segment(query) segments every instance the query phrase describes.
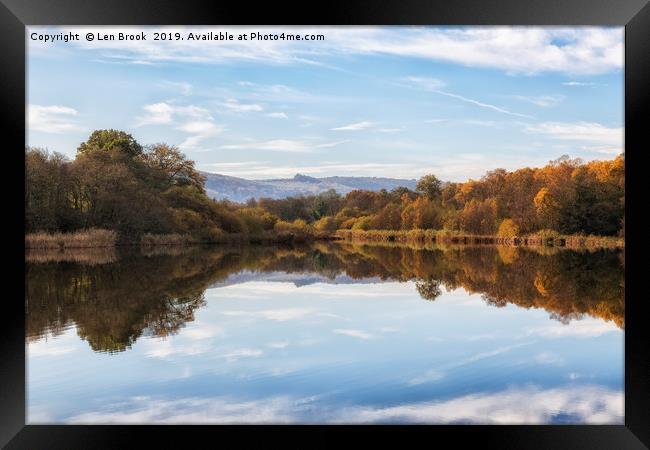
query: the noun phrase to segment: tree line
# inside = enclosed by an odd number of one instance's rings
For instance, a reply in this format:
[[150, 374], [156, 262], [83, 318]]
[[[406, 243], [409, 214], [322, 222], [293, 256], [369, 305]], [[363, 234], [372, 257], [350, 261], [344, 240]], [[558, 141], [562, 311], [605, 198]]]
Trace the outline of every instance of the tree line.
[[492, 170], [478, 180], [472, 180], [462, 183], [443, 183], [434, 175], [427, 175], [419, 179], [414, 192], [402, 186], [391, 191], [382, 190], [378, 192], [355, 190], [342, 197], [332, 190], [316, 196], [298, 197], [276, 200], [264, 198], [249, 202], [249, 206], [258, 206], [285, 220], [303, 220], [322, 231], [333, 231], [338, 229], [383, 230], [441, 229], [481, 235], [515, 236], [549, 230], [563, 234], [589, 234], [607, 236], [624, 236], [624, 211], [625, 185], [624, 154], [612, 160], [585, 162], [564, 156], [541, 168], [525, 168], [510, 172], [503, 169]]
[[563, 234], [624, 235], [624, 153], [611, 160], [586, 162], [564, 156], [541, 168], [524, 168], [510, 172], [503, 169], [492, 170], [481, 178], [461, 183], [443, 183], [433, 174], [420, 178], [414, 191], [404, 187], [376, 192], [355, 189], [343, 196], [333, 190], [316, 195], [291, 197], [283, 199], [251, 199], [244, 204], [208, 198], [204, 186], [205, 180], [192, 162], [175, 147], [164, 143], [142, 146], [130, 134], [117, 130], [97, 130], [79, 146], [74, 160], [37, 148], [26, 148], [25, 231], [68, 232], [90, 228], [103, 228], [117, 231], [123, 240], [136, 240], [145, 233], [162, 234], [174, 233], [191, 235], [206, 241], [216, 240], [225, 234], [296, 233], [332, 233], [338, 229], [379, 230], [441, 229], [481, 235], [513, 236], [551, 230]]

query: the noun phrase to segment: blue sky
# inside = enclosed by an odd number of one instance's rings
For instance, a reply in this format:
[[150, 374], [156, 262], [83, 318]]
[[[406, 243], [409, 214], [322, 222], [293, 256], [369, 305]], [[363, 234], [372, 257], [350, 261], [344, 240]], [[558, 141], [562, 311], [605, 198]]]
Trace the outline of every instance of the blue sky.
[[[385, 176], [413, 179], [432, 172], [444, 180], [463, 181], [498, 167], [509, 169], [540, 166], [564, 154], [589, 160], [613, 158], [623, 147], [623, 28], [492, 27], [318, 27], [314, 28], [160, 27], [29, 27], [27, 32], [28, 56], [28, 145], [43, 147], [74, 157], [77, 147], [94, 129], [113, 128], [129, 131], [142, 145], [163, 142], [176, 145], [203, 170], [254, 179], [289, 177], [298, 172], [314, 176]], [[237, 34], [259, 31], [266, 33], [323, 34], [325, 41], [200, 41], [152, 41], [155, 31], [186, 34], [226, 31]], [[85, 41], [86, 33], [112, 33], [145, 31], [149, 39], [145, 42]], [[68, 32], [80, 33], [82, 41], [46, 43], [31, 38], [33, 32], [41, 35]]]

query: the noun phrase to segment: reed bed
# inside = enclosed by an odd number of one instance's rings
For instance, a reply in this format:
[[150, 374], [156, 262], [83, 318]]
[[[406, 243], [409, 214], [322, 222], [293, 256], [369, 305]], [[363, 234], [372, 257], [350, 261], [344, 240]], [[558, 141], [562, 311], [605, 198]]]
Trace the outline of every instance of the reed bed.
[[105, 248], [114, 247], [117, 241], [117, 234], [115, 231], [100, 229], [88, 229], [70, 233], [54, 233], [38, 232], [25, 235], [25, 249], [56, 249], [61, 250], [75, 248]]
[[92, 266], [113, 263], [118, 260], [118, 255], [115, 248], [71, 248], [62, 250], [56, 249], [27, 249], [25, 253], [25, 261], [32, 263], [54, 263], [69, 262]]

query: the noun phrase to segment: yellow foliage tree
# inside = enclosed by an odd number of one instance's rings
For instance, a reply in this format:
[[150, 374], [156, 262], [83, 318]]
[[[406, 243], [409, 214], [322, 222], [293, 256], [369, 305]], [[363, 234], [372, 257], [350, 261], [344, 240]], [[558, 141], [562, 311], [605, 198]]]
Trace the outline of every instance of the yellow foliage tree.
[[519, 232], [519, 228], [515, 222], [511, 219], [507, 218], [501, 222], [497, 232], [497, 236], [504, 237], [514, 237], [518, 236]]

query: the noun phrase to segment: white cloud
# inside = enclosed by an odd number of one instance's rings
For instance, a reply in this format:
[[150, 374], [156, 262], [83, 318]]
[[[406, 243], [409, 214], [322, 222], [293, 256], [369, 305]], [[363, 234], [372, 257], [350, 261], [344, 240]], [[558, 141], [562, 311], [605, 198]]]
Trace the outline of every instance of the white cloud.
[[211, 133], [215, 128], [215, 124], [211, 122], [207, 121], [197, 121], [195, 122], [188, 122], [178, 127], [179, 130], [194, 134], [202, 134]]
[[321, 144], [320, 144], [315, 147], [320, 148], [328, 148], [335, 147], [351, 141], [348, 140], [339, 140], [341, 141], [337, 141]]
[[495, 348], [495, 349], [482, 352], [476, 354], [460, 360], [454, 362], [446, 365], [445, 368], [456, 368], [470, 364], [479, 361], [501, 355], [509, 352], [515, 349], [525, 346], [530, 345], [530, 342], [521, 342], [523, 343], [514, 344]]
[[64, 339], [70, 343], [61, 344], [59, 339], [55, 339], [50, 341], [45, 340], [36, 342], [29, 343], [26, 348], [26, 355], [28, 358], [45, 356], [58, 356], [74, 352], [79, 350], [78, 346], [75, 346], [73, 341], [72, 343], [70, 339]]
[[527, 96], [517, 95], [513, 96], [515, 99], [531, 103], [537, 106], [547, 108], [556, 106], [563, 102], [566, 98], [566, 96], [559, 94], [554, 94], [550, 95], [532, 96]]
[[571, 81], [567, 82], [563, 82], [562, 85], [567, 86], [575, 87], [592, 86], [596, 86], [597, 84], [598, 83], [590, 82], [582, 82], [574, 81]]
[[365, 340], [374, 338], [375, 336], [372, 334], [361, 330], [349, 329], [334, 329], [332, 332], [334, 333]]
[[147, 113], [145, 116], [141, 116], [137, 118], [136, 126], [168, 124], [172, 122], [172, 115], [174, 112], [174, 108], [170, 105], [164, 102], [146, 105], [141, 108]]
[[360, 122], [354, 123], [334, 128], [331, 129], [334, 131], [357, 131], [367, 129], [373, 126], [374, 124], [373, 122], [367, 121], [362, 121]]
[[301, 90], [291, 86], [280, 84], [260, 84], [249, 82], [241, 81], [237, 84], [246, 88], [240, 91], [236, 94], [241, 98], [252, 99], [256, 101], [289, 103], [310, 103], [336, 100], [337, 101], [343, 100], [348, 101], [349, 97], [328, 96], [321, 93], [317, 94]]
[[[428, 423], [436, 424], [453, 423], [498, 424], [548, 424], [561, 415], [571, 423], [582, 424], [624, 424], [624, 397], [622, 392], [595, 385], [572, 386], [560, 387], [545, 390], [535, 386], [517, 387], [495, 392], [470, 394], [448, 399], [409, 403], [385, 407], [372, 406], [337, 408], [318, 402], [318, 397], [293, 398], [288, 396], [264, 398], [248, 401], [230, 397], [196, 397], [173, 399], [140, 396], [113, 403], [103, 404], [96, 410], [87, 411], [64, 419], [65, 423], [84, 424], [255, 424], [306, 423]], [[30, 407], [29, 423], [55, 422], [50, 414], [32, 415]]]
[[262, 142], [254, 142], [239, 144], [226, 144], [219, 147], [221, 149], [231, 150], [244, 149], [251, 149], [272, 151], [281, 152], [292, 152], [299, 153], [310, 152], [312, 148], [303, 141], [283, 139], [278, 139]]
[[200, 143], [206, 139], [216, 135], [223, 131], [224, 127], [215, 123], [213, 118], [209, 111], [205, 108], [194, 105], [177, 105], [165, 102], [144, 105], [142, 108], [145, 112], [144, 115], [136, 117], [136, 126], [159, 125], [168, 125], [179, 124], [174, 128], [189, 134], [179, 146], [181, 149], [190, 150], [197, 148]]
[[441, 401], [421, 402], [382, 408], [363, 407], [351, 408], [343, 412], [338, 421], [356, 423], [395, 422], [438, 423], [513, 424], [544, 424], [552, 422], [553, 416], [562, 415], [568, 417], [571, 423], [582, 424], [623, 424], [624, 404], [623, 392], [610, 390], [599, 386], [572, 386], [543, 390], [537, 387], [532, 386], [523, 388], [514, 388], [498, 392], [473, 394]]
[[172, 356], [189, 356], [208, 353], [212, 351], [212, 343], [208, 340], [193, 340], [189, 342], [184, 342], [175, 337], [171, 339], [153, 339], [143, 340], [140, 344], [143, 349], [145, 357], [161, 359], [167, 359]]
[[435, 91], [439, 90], [447, 84], [443, 81], [438, 79], [426, 77], [412, 76], [404, 78], [405, 81], [422, 89], [431, 91]]
[[282, 397], [264, 399], [260, 401], [238, 401], [234, 399], [222, 397], [214, 398], [201, 398], [161, 399], [146, 397], [134, 397], [124, 402], [106, 406], [99, 410], [79, 414], [67, 419], [66, 423], [85, 424], [146, 424], [157, 423], [196, 424], [283, 423], [289, 423], [295, 421], [295, 415], [302, 408], [301, 401]]
[[34, 406], [30, 405], [27, 409], [27, 422], [30, 424], [49, 424], [56, 423], [57, 421], [55, 416], [50, 409], [51, 408], [40, 406]]
[[146, 114], [141, 116], [136, 117], [136, 126], [153, 125], [160, 125], [169, 124], [180, 119], [187, 118], [200, 119], [206, 121], [214, 120], [209, 111], [205, 108], [193, 105], [180, 106], [164, 102], [157, 103], [144, 105], [142, 108]]
[[[187, 31], [245, 33], [253, 31], [276, 34], [280, 32], [325, 34], [325, 41], [284, 41], [280, 40], [258, 41], [253, 44], [249, 41], [223, 41], [216, 45], [186, 40], [166, 42], [164, 46], [152, 41], [83, 41], [71, 43], [87, 50], [97, 50], [101, 58], [125, 62], [154, 63], [182, 62], [187, 63], [221, 64], [233, 61], [278, 64], [322, 64], [322, 56], [333, 55], [385, 54], [448, 62], [474, 67], [494, 68], [515, 74], [533, 74], [541, 72], [554, 72], [590, 75], [619, 70], [623, 67], [623, 27], [536, 27], [514, 26], [459, 27], [455, 28], [429, 27], [281, 27], [235, 27], [136, 27], [149, 31], [179, 32], [186, 35]], [[109, 30], [103, 27], [29, 27], [35, 30], [51, 32], [71, 31], [81, 33]], [[29, 41], [30, 49], [44, 51], [51, 48], [44, 43]], [[110, 27], [111, 32], [133, 32], [134, 28]]]
[[349, 141], [340, 141], [318, 144], [311, 144], [305, 141], [299, 140], [277, 139], [263, 142], [250, 142], [239, 144], [228, 144], [222, 145], [218, 148], [228, 150], [249, 149], [262, 150], [278, 152], [301, 153], [308, 153], [318, 148], [330, 148], [344, 143]]
[[248, 318], [261, 318], [267, 320], [277, 321], [280, 322], [304, 318], [304, 317], [313, 313], [314, 309], [302, 308], [285, 308], [281, 309], [277, 309], [254, 311], [244, 311], [240, 310], [224, 311], [221, 313], [225, 315]]
[[492, 110], [500, 113], [514, 116], [532, 119], [533, 117], [529, 115], [513, 112], [501, 107], [490, 104], [466, 97], [456, 94], [444, 91], [434, 90], [435, 93], [459, 100], [466, 103], [472, 104], [479, 107]]
[[543, 337], [552, 338], [574, 337], [581, 338], [591, 338], [600, 336], [607, 333], [619, 333], [623, 332], [612, 322], [605, 322], [599, 319], [585, 318], [581, 320], [573, 321], [568, 324], [564, 324], [557, 322], [553, 322], [541, 327], [537, 327], [528, 329], [526, 334], [533, 335], [538, 335]]
[[214, 325], [204, 324], [197, 322], [190, 322], [182, 331], [182, 335], [188, 339], [197, 340], [208, 339], [216, 336], [220, 336], [224, 334], [224, 330], [220, 327]]
[[280, 341], [276, 342], [271, 342], [267, 344], [267, 347], [275, 349], [281, 349], [286, 348], [289, 344], [289, 342], [287, 341]]
[[282, 112], [274, 112], [266, 114], [268, 117], [275, 118], [288, 119], [288, 115], [286, 113]]
[[565, 123], [559, 122], [544, 122], [532, 125], [526, 125], [524, 130], [529, 133], [540, 134], [545, 135], [553, 139], [584, 142], [589, 145], [584, 149], [615, 154], [620, 152], [623, 146], [624, 131], [623, 127], [608, 127], [598, 123], [586, 122]]
[[539, 364], [546, 365], [564, 365], [564, 360], [561, 356], [551, 352], [545, 351], [539, 353], [534, 357], [534, 361]]
[[248, 104], [241, 103], [235, 99], [228, 99], [222, 105], [231, 111], [238, 113], [251, 112], [258, 112], [264, 109], [262, 105], [252, 103]]
[[77, 110], [69, 107], [58, 105], [51, 105], [47, 106], [41, 105], [31, 104], [27, 106], [28, 114], [28, 129], [48, 133], [60, 134], [68, 132], [80, 131], [83, 129], [73, 120], [78, 114]]
[[242, 358], [254, 357], [258, 357], [262, 355], [263, 351], [259, 349], [242, 348], [242, 349], [233, 350], [220, 356], [231, 362], [238, 360]]
[[495, 127], [499, 125], [500, 125], [500, 123], [495, 121], [479, 120], [473, 119], [469, 119], [464, 121], [464, 123], [472, 125], [482, 126], [489, 127]]
[[223, 127], [216, 124], [210, 121], [195, 121], [193, 122], [187, 122], [178, 127], [178, 129], [190, 134], [179, 146], [182, 149], [194, 149], [203, 141], [208, 138], [216, 135], [223, 131]]

